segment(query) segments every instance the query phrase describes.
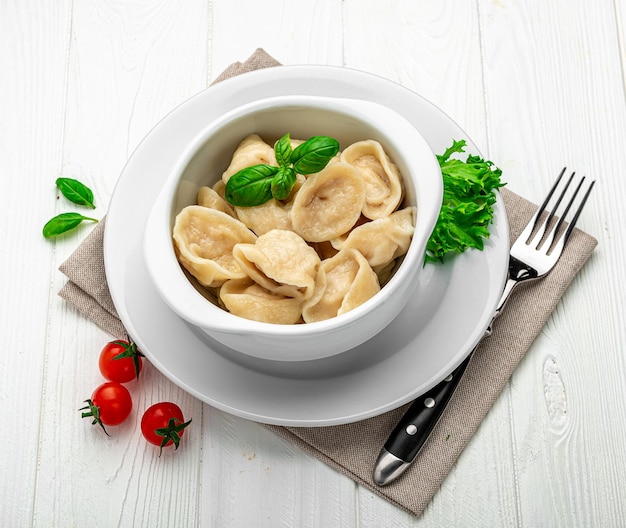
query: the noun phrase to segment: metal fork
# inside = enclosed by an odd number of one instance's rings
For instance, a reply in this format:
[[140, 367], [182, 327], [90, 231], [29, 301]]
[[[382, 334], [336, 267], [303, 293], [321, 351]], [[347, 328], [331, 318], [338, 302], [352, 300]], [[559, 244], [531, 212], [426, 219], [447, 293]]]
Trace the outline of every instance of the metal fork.
[[[493, 322], [499, 316], [513, 291], [520, 283], [541, 278], [550, 272], [558, 261], [595, 183], [595, 179], [585, 186], [586, 176], [581, 177], [574, 188], [570, 189], [575, 178], [575, 173], [564, 179], [567, 168], [563, 168], [545, 199], [511, 248], [507, 281], [492, 319], [482, 339], [490, 335]], [[435, 387], [414, 401], [394, 429], [381, 451], [375, 465], [373, 476], [374, 482], [381, 486], [392, 482], [405, 472], [419, 452], [447, 405], [480, 341], [460, 366]], [[573, 215], [569, 221], [567, 216], [573, 211]], [[563, 205], [563, 211], [559, 213], [559, 207]], [[578, 197], [578, 206], [574, 205]]]

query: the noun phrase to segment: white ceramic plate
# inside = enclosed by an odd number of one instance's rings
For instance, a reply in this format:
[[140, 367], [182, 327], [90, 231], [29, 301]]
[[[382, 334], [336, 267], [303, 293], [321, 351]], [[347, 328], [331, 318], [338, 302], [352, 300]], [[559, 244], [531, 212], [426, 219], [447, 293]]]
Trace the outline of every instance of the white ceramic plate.
[[341, 97], [356, 97], [389, 105], [415, 124], [436, 153], [444, 152], [453, 139], [468, 139], [468, 152], [479, 153], [463, 131], [448, 116], [415, 93], [385, 79], [349, 69], [325, 66], [282, 66], [244, 74], [211, 87], [176, 108], [149, 133], [130, 158], [115, 188], [107, 215], [104, 245], [107, 279], [113, 300], [124, 326], [154, 366], [175, 383], [208, 404], [241, 417], [267, 423], [296, 426], [324, 426], [346, 423], [374, 416], [404, 404], [431, 388], [459, 365], [479, 340], [489, 323], [504, 284], [509, 249], [508, 226], [502, 200], [498, 201], [490, 239], [483, 252], [469, 251], [444, 265], [428, 265], [421, 275], [416, 296], [394, 322], [367, 343], [338, 356], [310, 362], [283, 363], [258, 360], [225, 348], [186, 324], [164, 305], [151, 283], [143, 260], [142, 243], [145, 222], [161, 186], [183, 148], [207, 122], [235, 106], [263, 97], [304, 94]]

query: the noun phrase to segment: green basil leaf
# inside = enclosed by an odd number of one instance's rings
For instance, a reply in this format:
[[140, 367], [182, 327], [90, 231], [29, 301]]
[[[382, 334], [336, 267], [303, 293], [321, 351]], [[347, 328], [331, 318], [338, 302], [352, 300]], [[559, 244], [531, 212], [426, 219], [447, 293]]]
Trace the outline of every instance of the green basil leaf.
[[296, 172], [303, 175], [316, 173], [322, 170], [328, 163], [339, 151], [339, 143], [336, 139], [326, 136], [314, 136], [294, 149], [290, 159]]
[[225, 198], [231, 205], [247, 207], [263, 204], [272, 198], [271, 187], [272, 178], [279, 171], [278, 167], [261, 164], [243, 169], [230, 177], [225, 188]]
[[90, 207], [95, 209], [93, 192], [89, 188], [79, 181], [71, 178], [58, 178], [56, 181], [56, 185], [64, 196], [73, 203]]
[[288, 167], [281, 167], [277, 173], [273, 178], [271, 182], [271, 192], [273, 197], [278, 200], [284, 200], [288, 197], [296, 182], [296, 174], [294, 170]]
[[86, 217], [78, 213], [72, 212], [65, 213], [62, 213], [49, 220], [43, 227], [43, 236], [46, 238], [51, 238], [62, 234], [75, 228], [84, 221], [89, 221], [98, 222], [97, 219]]
[[284, 167], [289, 166], [292, 150], [290, 138], [290, 134], [287, 133], [277, 141], [274, 147], [275, 156], [279, 166]]

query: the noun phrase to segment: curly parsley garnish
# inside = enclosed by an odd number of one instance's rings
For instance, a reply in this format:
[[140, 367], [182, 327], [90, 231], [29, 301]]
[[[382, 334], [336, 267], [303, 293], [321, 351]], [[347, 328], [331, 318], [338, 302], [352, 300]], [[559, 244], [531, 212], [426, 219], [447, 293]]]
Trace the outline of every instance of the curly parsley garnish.
[[500, 181], [502, 171], [490, 161], [469, 154], [465, 162], [450, 157], [455, 153], [463, 153], [466, 145], [466, 140], [453, 141], [452, 145], [441, 155], [437, 155], [443, 178], [444, 191], [442, 207], [434, 230], [427, 244], [425, 262], [443, 262], [445, 256], [456, 252], [461, 253], [469, 248], [484, 249], [484, 239], [489, 237], [488, 225], [493, 221], [494, 210], [493, 205], [497, 200], [496, 190], [506, 184]]

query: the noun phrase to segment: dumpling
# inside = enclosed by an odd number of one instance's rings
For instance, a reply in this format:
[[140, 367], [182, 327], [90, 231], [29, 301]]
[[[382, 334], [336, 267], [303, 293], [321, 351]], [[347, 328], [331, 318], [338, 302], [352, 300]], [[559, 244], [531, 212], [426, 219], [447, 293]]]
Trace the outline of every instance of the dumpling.
[[306, 177], [298, 174], [294, 186], [286, 200], [280, 201], [273, 198], [262, 204], [252, 207], [235, 207], [234, 209], [238, 218], [250, 229], [254, 231], [257, 237], [273, 229], [293, 230], [290, 211], [292, 206], [292, 201], [294, 197], [306, 180]]
[[276, 165], [276, 161], [273, 147], [264, 142], [257, 134], [251, 134], [242, 140], [233, 154], [230, 165], [222, 175], [222, 179], [225, 183], [229, 180], [231, 176], [243, 169], [252, 166], [261, 164], [272, 165]]
[[403, 184], [401, 175], [399, 170], [386, 154], [381, 144], [373, 140], [367, 140], [353, 143], [341, 153], [341, 160], [357, 168], [366, 182], [366, 197], [363, 209], [363, 215], [373, 220], [387, 216], [397, 209], [403, 198]]
[[212, 187], [212, 188], [218, 195], [219, 196], [226, 201], [225, 194], [225, 187], [226, 185], [223, 180], [219, 179], [215, 183]]
[[294, 198], [291, 213], [291, 220], [294, 231], [310, 242], [320, 242], [339, 237], [351, 229], [359, 218], [365, 202], [365, 183], [358, 171], [352, 166], [346, 163], [335, 162], [329, 164], [321, 171], [308, 177]]
[[226, 280], [246, 277], [245, 273], [233, 257], [232, 250], [236, 243], [254, 243], [256, 236], [239, 221], [220, 211], [197, 205], [192, 205], [184, 208], [176, 217], [173, 232], [173, 237], [179, 261], [201, 284], [210, 287], [220, 286]]
[[304, 321], [308, 323], [325, 320], [347, 312], [362, 304], [375, 295], [380, 289], [378, 277], [361, 254], [354, 249], [344, 249], [331, 258], [323, 261], [318, 272], [313, 297], [304, 303], [302, 314]]
[[220, 298], [224, 306], [230, 313], [244, 318], [262, 322], [281, 324], [294, 324], [301, 321], [301, 300], [282, 296], [271, 293], [249, 278], [230, 280], [224, 283], [219, 292]]
[[389, 216], [368, 222], [355, 228], [346, 236], [330, 241], [337, 250], [352, 248], [357, 250], [365, 257], [372, 268], [384, 267], [396, 258], [406, 253], [410, 244], [414, 230], [416, 207], [408, 207], [393, 213]]
[[272, 230], [257, 238], [255, 243], [244, 243], [236, 244], [233, 249], [233, 257], [247, 275], [265, 289], [273, 293], [302, 300], [306, 300], [313, 295], [315, 280], [320, 263], [320, 259], [314, 249], [308, 246], [302, 238], [292, 231], [282, 230]]
[[235, 207], [237, 217], [250, 229], [258, 236], [262, 235], [273, 229], [292, 230], [292, 226], [290, 212], [291, 205], [286, 205], [272, 198], [263, 204], [252, 207]]
[[217, 192], [212, 188], [203, 185], [198, 191], [197, 196], [197, 204], [201, 206], [217, 210], [225, 213], [232, 217], [236, 218], [235, 212], [225, 199]]

